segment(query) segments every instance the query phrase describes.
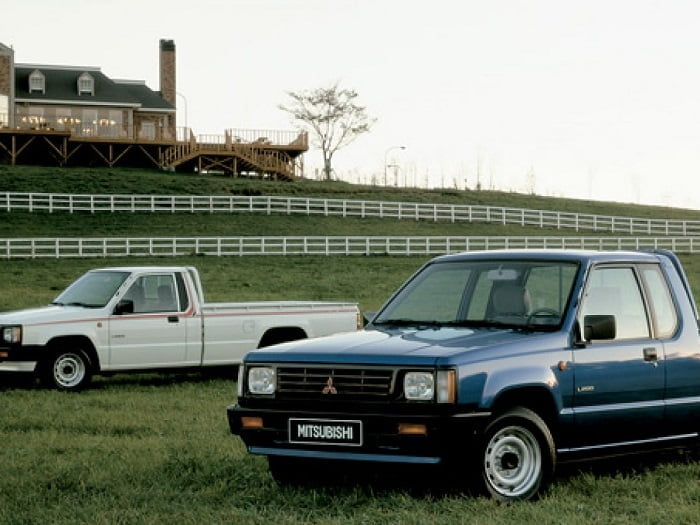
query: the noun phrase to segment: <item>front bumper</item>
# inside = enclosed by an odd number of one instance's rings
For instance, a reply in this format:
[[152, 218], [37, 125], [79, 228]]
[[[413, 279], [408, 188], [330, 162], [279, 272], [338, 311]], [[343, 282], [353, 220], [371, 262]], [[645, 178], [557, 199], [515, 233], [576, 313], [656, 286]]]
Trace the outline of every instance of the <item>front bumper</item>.
[[43, 352], [43, 347], [35, 346], [24, 346], [20, 344], [0, 344], [0, 371], [5, 372], [33, 372]]
[[[404, 414], [347, 412], [337, 413], [326, 411], [299, 411], [249, 408], [233, 405], [228, 407], [227, 412], [231, 432], [241, 437], [250, 453], [257, 454], [322, 459], [412, 464], [440, 464], [455, 456], [467, 456], [473, 449], [473, 445], [483, 429], [483, 425], [490, 414], [486, 412], [478, 412], [463, 414]], [[290, 443], [288, 425], [290, 418], [339, 421], [361, 421], [363, 434], [361, 446], [329, 444]], [[262, 418], [261, 428], [245, 428], [241, 419], [245, 418]], [[426, 432], [401, 433], [399, 427], [417, 429], [416, 424]]]
[[16, 344], [4, 344], [0, 343], [0, 370], [15, 372], [19, 372], [28, 371], [29, 363], [35, 363], [40, 360], [45, 351], [44, 347], [40, 346]]
[[35, 361], [0, 361], [0, 372], [34, 372], [36, 368], [37, 362]]

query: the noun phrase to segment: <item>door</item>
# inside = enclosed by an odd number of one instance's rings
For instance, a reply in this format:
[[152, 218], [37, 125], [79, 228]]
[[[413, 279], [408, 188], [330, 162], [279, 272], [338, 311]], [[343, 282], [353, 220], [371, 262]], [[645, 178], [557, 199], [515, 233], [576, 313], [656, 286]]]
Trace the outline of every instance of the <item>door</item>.
[[616, 331], [613, 339], [588, 341], [585, 346], [574, 351], [575, 366], [574, 415], [577, 438], [581, 445], [600, 445], [653, 438], [663, 433], [664, 393], [665, 388], [663, 347], [660, 341], [651, 338], [652, 333], [635, 266], [599, 266], [591, 271], [579, 313], [579, 324], [583, 328], [585, 315], [614, 315]]
[[134, 281], [122, 298], [133, 302], [133, 311], [112, 315], [109, 320], [110, 348], [110, 369], [159, 368], [186, 365], [187, 339], [187, 321], [184, 317], [181, 296], [173, 273], [154, 273], [141, 276]]

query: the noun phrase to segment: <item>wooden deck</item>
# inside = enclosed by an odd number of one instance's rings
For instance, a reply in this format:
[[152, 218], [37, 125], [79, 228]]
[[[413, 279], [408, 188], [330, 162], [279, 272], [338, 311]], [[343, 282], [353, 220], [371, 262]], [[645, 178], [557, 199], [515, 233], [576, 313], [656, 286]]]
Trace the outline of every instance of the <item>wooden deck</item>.
[[304, 132], [296, 132], [269, 130], [226, 130], [223, 135], [194, 135], [188, 128], [178, 128], [175, 139], [155, 139], [89, 136], [81, 136], [69, 130], [61, 131], [48, 128], [32, 129], [17, 129], [1, 128], [0, 133], [0, 163], [15, 165], [84, 166], [157, 168], [164, 170], [201, 173], [216, 172], [231, 176], [267, 178], [278, 180], [293, 180], [303, 175], [303, 155], [308, 149], [308, 135]]

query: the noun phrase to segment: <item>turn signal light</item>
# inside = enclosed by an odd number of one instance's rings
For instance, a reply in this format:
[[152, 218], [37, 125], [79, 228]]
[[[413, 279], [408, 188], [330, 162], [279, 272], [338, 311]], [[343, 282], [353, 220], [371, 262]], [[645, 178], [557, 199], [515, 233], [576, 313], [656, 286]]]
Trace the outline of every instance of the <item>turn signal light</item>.
[[261, 417], [242, 417], [241, 422], [242, 428], [249, 429], [263, 429], [263, 421]]
[[406, 423], [399, 423], [398, 432], [401, 435], [418, 435], [427, 436], [427, 429], [426, 425], [422, 424]]

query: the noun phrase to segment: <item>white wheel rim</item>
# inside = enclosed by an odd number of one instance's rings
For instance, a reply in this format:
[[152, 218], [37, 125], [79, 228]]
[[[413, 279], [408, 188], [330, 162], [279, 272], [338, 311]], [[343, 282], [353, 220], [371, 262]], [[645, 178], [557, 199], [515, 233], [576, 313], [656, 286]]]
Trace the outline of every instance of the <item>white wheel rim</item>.
[[487, 481], [496, 493], [512, 498], [521, 496], [528, 493], [538, 482], [541, 476], [542, 468], [542, 457], [539, 444], [535, 436], [528, 429], [518, 426], [508, 426], [500, 430], [491, 438], [485, 451], [484, 460], [484, 467]]
[[84, 361], [76, 353], [62, 354], [54, 363], [53, 374], [55, 380], [58, 385], [65, 388], [70, 388], [79, 385], [85, 376], [86, 372], [86, 366]]

